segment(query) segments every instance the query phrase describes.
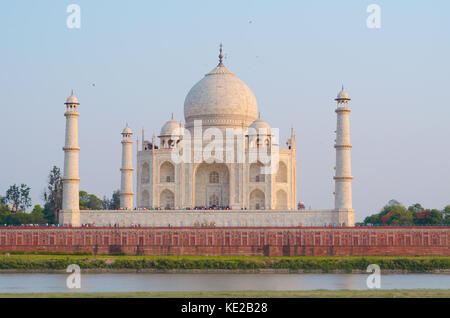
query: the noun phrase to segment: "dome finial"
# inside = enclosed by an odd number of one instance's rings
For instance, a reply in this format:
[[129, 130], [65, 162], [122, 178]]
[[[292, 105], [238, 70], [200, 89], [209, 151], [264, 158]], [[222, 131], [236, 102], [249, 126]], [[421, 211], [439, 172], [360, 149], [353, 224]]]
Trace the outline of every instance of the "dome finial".
[[130, 127], [129, 127], [127, 122], [126, 121], [126, 126], [122, 132], [121, 134], [125, 137], [128, 135], [130, 136], [132, 135], [132, 131]]
[[220, 53], [219, 56], [219, 66], [223, 65], [223, 60], [222, 47], [222, 43], [220, 43], [220, 47], [219, 52]]
[[71, 95], [67, 98], [65, 104], [79, 104], [79, 102], [75, 95], [74, 94], [73, 88], [71, 91]]
[[173, 111], [171, 114], [171, 120], [175, 119], [174, 118]]
[[338, 94], [336, 99], [335, 97], [335, 101], [339, 102], [337, 103], [342, 103], [347, 104], [351, 99], [350, 100], [348, 93], [344, 90], [344, 86], [342, 83], [342, 87], [340, 92]]

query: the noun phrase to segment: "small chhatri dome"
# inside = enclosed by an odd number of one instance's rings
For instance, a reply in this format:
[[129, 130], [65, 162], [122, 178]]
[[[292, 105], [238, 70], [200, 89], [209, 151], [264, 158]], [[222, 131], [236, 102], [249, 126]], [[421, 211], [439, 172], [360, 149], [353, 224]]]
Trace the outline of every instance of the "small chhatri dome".
[[259, 113], [258, 119], [253, 122], [250, 126], [249, 129], [249, 133], [250, 135], [254, 134], [258, 134], [263, 133], [269, 135], [271, 135], [271, 128], [270, 126], [265, 120], [261, 119], [261, 117]]
[[126, 126], [122, 132], [122, 135], [127, 135], [125, 134], [129, 135], [132, 135], [132, 131], [129, 127], [127, 123]]
[[246, 128], [257, 118], [257, 102], [253, 93], [245, 83], [240, 80], [237, 76], [229, 71], [224, 65], [222, 52], [219, 53], [219, 64], [202, 79], [192, 87], [185, 99], [184, 106], [184, 115], [187, 128], [193, 127], [195, 120], [201, 120], [203, 127], [241, 127], [242, 122]]
[[177, 121], [173, 119], [173, 113], [171, 119], [165, 123], [161, 129], [159, 137], [170, 136], [180, 136], [184, 135], [184, 131], [183, 128], [182, 123]]
[[74, 94], [73, 89], [71, 93], [71, 94], [66, 100], [65, 104], [79, 104], [79, 102], [77, 98]]
[[334, 100], [339, 101], [349, 101], [350, 99], [348, 93], [344, 90], [344, 86], [342, 84], [342, 88], [341, 90], [338, 94], [336, 99]]

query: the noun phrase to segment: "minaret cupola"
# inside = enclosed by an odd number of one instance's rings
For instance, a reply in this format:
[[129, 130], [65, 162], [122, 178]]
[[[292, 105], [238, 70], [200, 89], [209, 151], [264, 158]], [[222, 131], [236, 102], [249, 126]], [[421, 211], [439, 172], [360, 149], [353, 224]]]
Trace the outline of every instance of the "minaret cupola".
[[71, 92], [71, 95], [67, 98], [65, 103], [66, 107], [66, 111], [73, 112], [77, 112], [78, 106], [80, 104], [77, 97], [74, 94], [73, 89]]

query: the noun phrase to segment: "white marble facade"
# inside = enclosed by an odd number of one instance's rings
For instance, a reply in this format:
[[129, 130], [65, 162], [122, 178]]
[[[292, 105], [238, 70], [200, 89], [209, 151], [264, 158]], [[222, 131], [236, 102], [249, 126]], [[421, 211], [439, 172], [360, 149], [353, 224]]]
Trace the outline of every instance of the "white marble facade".
[[[156, 139], [145, 140], [144, 133], [137, 152], [136, 199], [136, 208], [158, 208], [167, 210], [202, 207], [215, 207], [230, 208], [234, 210], [267, 210], [280, 209], [287, 210], [296, 209], [296, 165], [295, 135], [292, 129], [285, 149], [278, 146], [278, 139], [267, 122], [259, 117], [256, 99], [251, 90], [234, 74], [229, 71], [220, 60], [219, 65], [206, 75], [189, 91], [184, 104], [185, 125], [172, 119], [165, 123]], [[228, 128], [237, 134], [233, 148], [235, 157], [228, 161], [226, 157], [230, 152], [223, 142], [218, 149], [222, 154], [221, 159], [195, 160], [210, 143], [211, 139], [208, 132], [216, 132], [225, 138]], [[269, 155], [276, 152], [274, 159], [278, 161], [278, 169], [273, 169], [273, 173], [266, 173], [261, 167], [265, 165], [254, 154], [263, 151]], [[181, 162], [174, 162], [172, 152], [181, 148], [181, 141], [190, 142], [191, 159]], [[238, 142], [243, 146], [242, 152], [244, 160], [237, 160]], [[195, 139], [201, 139], [202, 147], [194, 148]], [[201, 129], [196, 131], [195, 123], [201, 124]]]
[[336, 99], [337, 124], [335, 146], [336, 151], [335, 184], [335, 206], [333, 210], [297, 210], [297, 168], [295, 134], [292, 127], [285, 147], [280, 145], [279, 130], [270, 126], [258, 113], [256, 98], [246, 84], [224, 66], [221, 51], [218, 65], [193, 86], [187, 95], [184, 104], [184, 123], [171, 119], [162, 126], [159, 135], [146, 140], [143, 131], [141, 142], [137, 141], [136, 193], [133, 192], [132, 133], [128, 126], [122, 131], [122, 162], [121, 173], [120, 210], [80, 211], [78, 203], [78, 151], [78, 99], [72, 94], [66, 101], [66, 131], [63, 200], [63, 208], [58, 216], [61, 225], [80, 226], [84, 224], [99, 226], [205, 226], [293, 226], [354, 225], [354, 212], [352, 202], [350, 151], [349, 98], [343, 87]]
[[62, 211], [60, 215], [60, 220], [61, 224], [74, 224], [73, 217], [77, 218], [76, 222], [81, 222], [78, 224], [89, 224], [97, 227], [106, 226], [118, 226], [122, 227], [126, 226], [159, 227], [179, 226], [186, 227], [208, 226], [227, 227], [237, 227], [241, 226], [254, 227], [312, 226], [320, 226], [339, 225], [354, 226], [354, 215], [352, 211], [321, 210], [280, 210], [274, 211], [252, 210], [243, 211], [229, 210], [225, 211], [221, 210], [197, 210], [193, 211], [179, 210], [166, 210], [160, 211], [154, 210], [142, 211], [106, 210], [92, 211], [86, 210], [81, 211], [77, 214]]

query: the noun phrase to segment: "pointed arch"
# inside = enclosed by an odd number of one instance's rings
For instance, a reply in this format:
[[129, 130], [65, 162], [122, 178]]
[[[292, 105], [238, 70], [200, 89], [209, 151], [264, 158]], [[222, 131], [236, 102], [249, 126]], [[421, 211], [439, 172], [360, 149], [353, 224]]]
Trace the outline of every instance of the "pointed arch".
[[160, 207], [164, 209], [169, 210], [174, 209], [174, 193], [171, 191], [167, 189], [164, 189], [160, 194]]
[[229, 207], [230, 187], [230, 174], [227, 165], [222, 163], [204, 163], [199, 164], [194, 171], [194, 181], [195, 187], [193, 187], [194, 192], [195, 206], [200, 207], [214, 206], [225, 207]]
[[250, 166], [250, 182], [265, 182], [265, 175], [261, 173], [263, 166], [263, 164], [262, 163], [258, 161], [257, 163], [252, 163]]
[[254, 189], [250, 194], [250, 201], [249, 199], [250, 205], [250, 209], [253, 210], [257, 210], [264, 209], [265, 207], [265, 196], [264, 192], [258, 189]]
[[148, 163], [146, 162], [145, 161], [142, 165], [141, 178], [141, 183], [144, 184], [148, 184], [150, 181], [150, 167]]
[[287, 183], [287, 167], [285, 163], [281, 161], [280, 160], [278, 167], [278, 169], [276, 177], [276, 182], [283, 183]]
[[159, 173], [160, 177], [160, 183], [169, 182], [175, 182], [175, 169], [174, 165], [170, 162], [169, 161], [165, 161], [160, 165], [160, 169]]

